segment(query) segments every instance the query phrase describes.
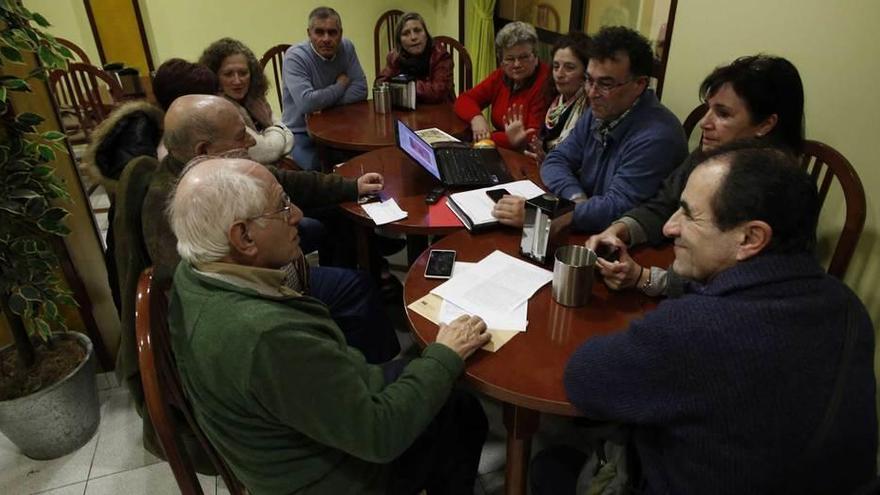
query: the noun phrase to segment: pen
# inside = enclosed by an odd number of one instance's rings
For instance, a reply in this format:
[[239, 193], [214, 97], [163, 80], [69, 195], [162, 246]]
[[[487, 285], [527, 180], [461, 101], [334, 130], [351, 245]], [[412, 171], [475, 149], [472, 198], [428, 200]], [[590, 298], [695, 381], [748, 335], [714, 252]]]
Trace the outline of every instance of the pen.
[[363, 164], [360, 164], [360, 173], [362, 177], [364, 174], [364, 169]]

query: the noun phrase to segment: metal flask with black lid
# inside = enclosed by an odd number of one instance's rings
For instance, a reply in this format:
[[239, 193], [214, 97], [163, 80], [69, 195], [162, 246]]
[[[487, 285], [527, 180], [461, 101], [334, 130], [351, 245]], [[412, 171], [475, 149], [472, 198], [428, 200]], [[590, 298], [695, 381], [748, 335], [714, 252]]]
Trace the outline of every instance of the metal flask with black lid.
[[570, 226], [574, 203], [550, 193], [546, 193], [535, 198], [526, 201], [522, 236], [520, 246], [521, 255], [543, 265], [551, 264], [555, 249], [567, 233]]

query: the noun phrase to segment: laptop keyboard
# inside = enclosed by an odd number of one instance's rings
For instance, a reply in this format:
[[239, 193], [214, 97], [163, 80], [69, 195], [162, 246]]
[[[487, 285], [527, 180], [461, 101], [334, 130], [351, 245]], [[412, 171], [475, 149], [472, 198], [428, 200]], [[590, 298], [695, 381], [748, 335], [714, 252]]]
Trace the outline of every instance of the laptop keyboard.
[[492, 175], [488, 170], [481, 153], [475, 150], [459, 149], [453, 150], [439, 150], [437, 155], [443, 169], [446, 182], [451, 184], [462, 185], [475, 184], [473, 185], [491, 184], [497, 182], [497, 178]]

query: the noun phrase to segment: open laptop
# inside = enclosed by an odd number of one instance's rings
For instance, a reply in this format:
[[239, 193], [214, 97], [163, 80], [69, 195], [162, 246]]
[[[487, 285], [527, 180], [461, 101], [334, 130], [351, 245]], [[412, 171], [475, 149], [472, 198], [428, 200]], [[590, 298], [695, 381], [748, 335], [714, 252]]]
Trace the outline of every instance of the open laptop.
[[401, 121], [397, 119], [395, 130], [397, 146], [409, 157], [441, 182], [446, 187], [480, 187], [509, 182], [512, 179], [497, 149], [475, 149], [463, 143], [456, 143], [452, 145], [442, 145], [435, 149]]

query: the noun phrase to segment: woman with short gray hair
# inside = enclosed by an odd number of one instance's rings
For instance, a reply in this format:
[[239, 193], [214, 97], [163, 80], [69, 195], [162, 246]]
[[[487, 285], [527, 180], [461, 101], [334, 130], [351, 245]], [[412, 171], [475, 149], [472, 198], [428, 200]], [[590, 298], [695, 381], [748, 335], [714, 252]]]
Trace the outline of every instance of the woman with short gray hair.
[[[470, 123], [474, 141], [490, 139], [495, 145], [506, 148], [523, 148], [525, 145], [513, 146], [505, 132], [505, 125], [510, 119], [521, 118], [527, 133], [534, 135], [541, 126], [548, 105], [542, 89], [550, 72], [548, 66], [537, 58], [536, 51], [538, 40], [535, 28], [527, 23], [517, 21], [506, 24], [497, 34], [495, 44], [501, 67], [492, 72], [486, 79], [472, 89], [460, 95], [455, 104], [456, 115]], [[482, 114], [483, 109], [492, 105], [491, 127]]]

